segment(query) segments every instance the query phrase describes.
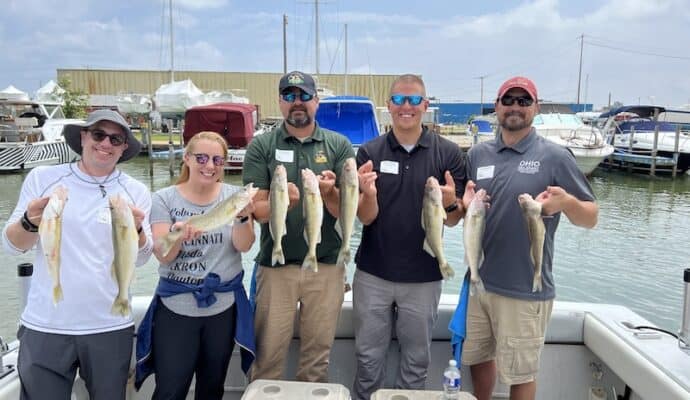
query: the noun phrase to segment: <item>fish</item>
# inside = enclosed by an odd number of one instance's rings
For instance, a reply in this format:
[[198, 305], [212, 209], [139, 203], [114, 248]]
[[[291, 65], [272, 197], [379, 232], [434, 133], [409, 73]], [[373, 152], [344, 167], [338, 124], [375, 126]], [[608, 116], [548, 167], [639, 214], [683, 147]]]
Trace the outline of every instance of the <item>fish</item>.
[[323, 202], [319, 187], [319, 181], [315, 174], [308, 168], [304, 168], [301, 172], [303, 188], [303, 207], [304, 229], [304, 238], [308, 248], [302, 264], [303, 269], [311, 268], [314, 272], [318, 272], [318, 262], [316, 250], [317, 246], [321, 241], [321, 227], [323, 219]]
[[109, 197], [112, 230], [113, 250], [113, 255], [112, 274], [118, 289], [118, 293], [114, 300], [111, 310], [111, 314], [115, 315], [128, 316], [131, 312], [131, 307], [129, 299], [129, 288], [134, 275], [135, 265], [138, 254], [138, 246], [139, 236], [132, 211], [127, 200], [119, 195]]
[[59, 301], [63, 300], [63, 293], [60, 278], [60, 264], [61, 260], [60, 256], [62, 225], [62, 216], [65, 205], [68, 199], [68, 191], [66, 187], [58, 185], [50, 196], [47, 204], [43, 211], [42, 218], [39, 227], [39, 234], [41, 242], [41, 246], [48, 266], [48, 270], [53, 282], [53, 302], [56, 306]]
[[340, 214], [335, 226], [336, 231], [342, 240], [341, 247], [338, 254], [336, 265], [345, 267], [351, 259], [350, 241], [354, 228], [355, 221], [359, 200], [359, 183], [355, 158], [350, 157], [345, 160], [339, 178], [339, 192], [340, 196], [339, 211]]
[[285, 167], [281, 164], [276, 166], [270, 186], [269, 198], [270, 208], [269, 231], [273, 240], [273, 246], [271, 260], [271, 265], [281, 264], [285, 264], [285, 260], [282, 245], [282, 238], [287, 234], [286, 221], [289, 203], [287, 173]]
[[[216, 229], [225, 225], [230, 225], [235, 221], [237, 214], [249, 204], [259, 189], [255, 188], [251, 182], [243, 188], [219, 203], [208, 212], [190, 217], [187, 221], [189, 225], [204, 232]], [[177, 230], [167, 234], [156, 241], [156, 246], [164, 257], [168, 254], [175, 243], [183, 234], [183, 230]]]
[[542, 290], [542, 269], [543, 251], [546, 229], [542, 217], [542, 204], [532, 198], [530, 194], [525, 193], [518, 196], [519, 203], [526, 221], [530, 243], [530, 254], [534, 267], [534, 275], [532, 292], [538, 292]]
[[475, 194], [469, 205], [464, 217], [463, 226], [463, 238], [465, 254], [465, 262], [470, 271], [470, 294], [473, 295], [478, 292], [483, 292], [485, 289], [479, 273], [480, 268], [484, 258], [483, 245], [483, 238], [485, 229], [486, 217], [486, 203], [488, 196], [485, 189], [479, 189]]
[[425, 232], [425, 237], [423, 245], [423, 249], [438, 261], [439, 268], [443, 278], [447, 280], [453, 278], [454, 272], [445, 257], [443, 250], [442, 236], [444, 220], [446, 220], [447, 216], [442, 203], [442, 192], [438, 180], [432, 176], [427, 179], [425, 187], [421, 217], [421, 225]]

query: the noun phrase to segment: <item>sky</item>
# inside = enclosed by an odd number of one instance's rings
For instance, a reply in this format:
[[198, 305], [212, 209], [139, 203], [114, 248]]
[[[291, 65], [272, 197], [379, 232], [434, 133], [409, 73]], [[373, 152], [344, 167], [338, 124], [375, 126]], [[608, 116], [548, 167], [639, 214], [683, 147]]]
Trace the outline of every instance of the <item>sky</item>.
[[[542, 100], [577, 102], [579, 81], [580, 102], [593, 103], [595, 108], [617, 101], [626, 104], [653, 104], [675, 107], [690, 104], [690, 0], [629, 0], [421, 1], [319, 0], [319, 73], [345, 73], [344, 27], [347, 23], [347, 72], [351, 74], [392, 74], [413, 73], [422, 75], [429, 95], [443, 101], [492, 102], [501, 83], [515, 74], [533, 78]], [[30, 94], [57, 75], [57, 68], [167, 70], [171, 68], [168, 0], [123, 0], [112, 2], [92, 0], [4, 0], [0, 21], [0, 90], [11, 84]], [[315, 73], [315, 0], [173, 0], [174, 70], [281, 73], [283, 69], [283, 15], [287, 16], [287, 69]]]

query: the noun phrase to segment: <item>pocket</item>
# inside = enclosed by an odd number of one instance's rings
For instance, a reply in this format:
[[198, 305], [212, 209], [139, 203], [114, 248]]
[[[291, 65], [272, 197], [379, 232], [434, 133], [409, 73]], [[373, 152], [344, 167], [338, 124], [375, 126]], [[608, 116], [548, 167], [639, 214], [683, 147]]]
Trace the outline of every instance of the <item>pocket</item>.
[[26, 328], [21, 323], [18, 328], [16, 336], [18, 340], [22, 340], [21, 339], [25, 332]]
[[506, 341], [506, 345], [503, 351], [505, 365], [510, 367], [509, 374], [515, 376], [536, 375], [539, 367], [541, 350], [544, 341], [544, 337], [530, 338], [525, 338], [509, 337]]

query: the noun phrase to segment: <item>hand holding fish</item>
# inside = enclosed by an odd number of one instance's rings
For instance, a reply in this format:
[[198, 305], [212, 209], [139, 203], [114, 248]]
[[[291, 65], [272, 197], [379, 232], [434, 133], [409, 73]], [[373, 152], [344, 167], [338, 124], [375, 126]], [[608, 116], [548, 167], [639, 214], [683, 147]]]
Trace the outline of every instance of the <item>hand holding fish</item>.
[[542, 204], [542, 215], [552, 215], [565, 210], [571, 201], [575, 198], [564, 190], [564, 189], [558, 186], [548, 186], [545, 191], [541, 192], [535, 199]]
[[290, 210], [296, 206], [299, 203], [300, 199], [300, 194], [299, 189], [294, 183], [290, 182], [287, 183], [288, 193], [288, 197], [289, 201], [288, 210]]
[[[475, 199], [476, 189], [476, 183], [471, 180], [469, 180], [466, 185], [464, 194], [462, 200], [462, 204], [467, 211], [471, 203]], [[491, 197], [488, 194], [482, 197], [486, 208], [490, 208], [490, 204], [489, 201]]]
[[179, 232], [179, 236], [176, 237], [175, 244], [190, 240], [197, 239], [204, 233], [204, 229], [200, 228], [188, 223], [190, 221], [180, 221], [172, 224], [170, 228], [170, 232]]
[[43, 212], [49, 201], [50, 197], [46, 196], [35, 199], [29, 202], [26, 209], [26, 213], [29, 220], [31, 222], [35, 225], [39, 226], [42, 219]]
[[333, 194], [335, 187], [336, 179], [336, 175], [333, 171], [327, 170], [323, 170], [317, 177], [319, 180], [319, 189], [323, 198], [325, 198]]
[[143, 210], [140, 209], [135, 207], [131, 204], [129, 204], [129, 206], [131, 210], [137, 230], [141, 227], [145, 218], [145, 214]]
[[444, 177], [445, 181], [445, 185], [440, 186], [442, 194], [442, 203], [445, 208], [451, 205], [457, 201], [456, 193], [456, 189], [455, 182], [450, 172], [446, 169]]

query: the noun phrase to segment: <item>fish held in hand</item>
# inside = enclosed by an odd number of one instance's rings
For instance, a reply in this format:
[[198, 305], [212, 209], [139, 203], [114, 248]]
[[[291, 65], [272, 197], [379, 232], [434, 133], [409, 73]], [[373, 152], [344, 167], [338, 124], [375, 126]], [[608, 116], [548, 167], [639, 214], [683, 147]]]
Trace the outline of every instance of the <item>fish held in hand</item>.
[[[191, 226], [204, 232], [216, 229], [225, 225], [231, 225], [235, 220], [238, 213], [248, 205], [259, 189], [254, 188], [252, 183], [250, 183], [226, 199], [222, 201], [206, 213], [190, 217], [186, 222]], [[183, 230], [177, 230], [167, 234], [159, 239], [156, 244], [162, 255], [166, 256], [177, 241], [183, 234]]]
[[429, 254], [437, 259], [440, 271], [444, 279], [451, 279], [454, 275], [454, 271], [445, 258], [442, 239], [444, 221], [448, 218], [442, 203], [442, 194], [439, 182], [435, 177], [429, 177], [426, 182], [425, 187], [421, 217], [421, 225], [425, 232], [425, 238], [423, 248]]
[[46, 206], [43, 211], [42, 217], [38, 230], [41, 242], [41, 246], [44, 254], [50, 275], [53, 281], [53, 302], [55, 305], [64, 298], [60, 281], [60, 255], [62, 224], [62, 216], [66, 202], [68, 198], [68, 190], [63, 186], [58, 186], [52, 193]]
[[542, 270], [543, 250], [546, 230], [542, 217], [542, 204], [534, 199], [530, 194], [525, 193], [518, 196], [518, 200], [526, 222], [530, 244], [530, 254], [534, 267], [533, 292], [538, 292], [542, 290]]
[[285, 260], [282, 245], [282, 238], [287, 234], [286, 223], [289, 202], [287, 173], [285, 167], [281, 164], [276, 166], [270, 186], [269, 198], [270, 208], [269, 231], [273, 241], [273, 246], [271, 260], [271, 265], [281, 264], [285, 264]]
[[470, 294], [474, 295], [475, 293], [484, 291], [483, 283], [479, 274], [479, 270], [484, 259], [483, 244], [483, 238], [485, 230], [486, 214], [488, 195], [484, 189], [479, 189], [475, 194], [469, 205], [464, 217], [463, 226], [463, 238], [465, 254], [465, 262], [468, 266], [470, 271]]
[[359, 183], [355, 158], [347, 158], [344, 163], [339, 178], [339, 193], [340, 197], [339, 210], [340, 214], [335, 226], [335, 230], [340, 236], [342, 240], [341, 247], [337, 258], [336, 265], [345, 267], [351, 259], [351, 255], [350, 242], [354, 227], [359, 200]]
[[321, 229], [323, 218], [323, 201], [320, 192], [318, 178], [310, 169], [306, 168], [301, 171], [303, 190], [303, 207], [304, 229], [304, 238], [308, 248], [307, 253], [303, 261], [302, 268], [311, 268], [314, 272], [318, 272], [318, 261], [316, 249], [321, 240]]
[[112, 274], [118, 288], [118, 293], [112, 305], [111, 312], [114, 315], [128, 316], [131, 312], [131, 307], [129, 299], [129, 288], [134, 275], [135, 265], [138, 253], [138, 246], [139, 236], [132, 211], [127, 201], [119, 195], [109, 197], [109, 201], [111, 214], [112, 238], [113, 242], [113, 254]]

